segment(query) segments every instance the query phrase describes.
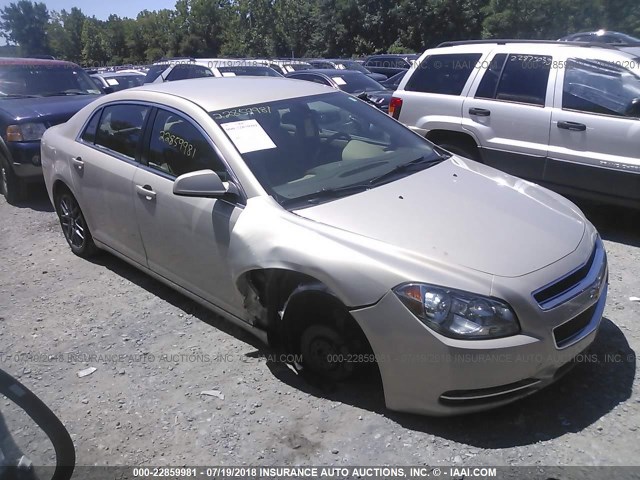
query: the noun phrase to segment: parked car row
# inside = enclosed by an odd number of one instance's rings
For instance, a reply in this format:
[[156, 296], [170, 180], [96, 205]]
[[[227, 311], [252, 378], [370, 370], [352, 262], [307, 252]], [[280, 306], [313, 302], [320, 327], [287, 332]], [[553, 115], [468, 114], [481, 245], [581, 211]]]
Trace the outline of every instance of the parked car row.
[[[15, 202], [16, 173], [25, 165], [42, 175], [70, 249], [86, 258], [100, 250], [111, 252], [274, 345], [302, 356], [304, 362], [296, 366], [333, 381], [344, 381], [365, 364], [376, 365], [382, 379], [386, 404], [390, 409], [439, 415], [478, 411], [520, 399], [559, 379], [596, 337], [606, 302], [608, 271], [606, 253], [597, 232], [577, 206], [555, 192], [507, 173], [512, 172], [558, 191], [639, 207], [640, 154], [631, 145], [640, 132], [640, 69], [633, 54], [611, 47], [571, 42], [492, 41], [446, 43], [417, 57], [393, 56], [393, 66], [380, 56], [367, 59], [399, 83], [394, 95], [367, 74], [332, 60], [334, 69], [292, 60], [174, 59], [156, 63], [146, 72], [143, 86], [103, 95], [91, 78], [74, 64], [42, 60], [21, 64], [26, 82], [45, 79], [39, 71], [63, 68], [73, 77], [23, 92], [11, 65], [0, 72], [0, 102], [26, 102], [3, 120], [2, 187], [7, 199]], [[44, 114], [46, 92], [70, 109], [73, 99], [85, 101], [73, 107], [79, 113]], [[535, 362], [504, 361], [520, 357], [537, 358]]]

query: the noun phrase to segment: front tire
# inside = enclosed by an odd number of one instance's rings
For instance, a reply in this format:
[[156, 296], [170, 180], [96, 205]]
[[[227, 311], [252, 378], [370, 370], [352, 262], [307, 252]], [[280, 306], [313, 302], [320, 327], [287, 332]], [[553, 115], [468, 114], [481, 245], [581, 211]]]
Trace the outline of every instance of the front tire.
[[331, 326], [316, 324], [312, 324], [305, 329], [300, 338], [300, 348], [304, 367], [323, 378], [334, 381], [344, 381], [353, 375], [355, 368], [352, 357], [353, 353], [343, 335]]
[[68, 190], [64, 190], [55, 197], [55, 208], [59, 218], [63, 233], [73, 253], [83, 258], [87, 258], [95, 254], [98, 250], [94, 242], [83, 214], [77, 201], [73, 195]]
[[0, 190], [8, 203], [15, 206], [24, 196], [24, 187], [22, 179], [18, 177], [10, 166], [8, 162], [4, 157], [0, 157]]

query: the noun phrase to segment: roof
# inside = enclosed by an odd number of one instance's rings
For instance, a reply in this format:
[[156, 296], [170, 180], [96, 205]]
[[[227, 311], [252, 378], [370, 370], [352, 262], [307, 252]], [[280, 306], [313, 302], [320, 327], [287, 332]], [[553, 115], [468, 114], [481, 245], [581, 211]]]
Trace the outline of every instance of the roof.
[[335, 90], [319, 84], [284, 78], [272, 77], [209, 77], [160, 83], [153, 83], [109, 95], [110, 99], [129, 98], [137, 92], [144, 91], [154, 92], [181, 97], [197, 104], [207, 111], [213, 111], [245, 105], [249, 105], [281, 100], [291, 98], [334, 92]]
[[123, 77], [138, 76], [142, 77], [147, 75], [141, 72], [127, 71], [119, 71], [117, 72], [106, 72], [94, 74], [91, 76], [112, 77]]
[[574, 55], [580, 58], [596, 56], [603, 60], [613, 60], [621, 58], [630, 58], [634, 56], [633, 52], [602, 43], [569, 42], [565, 41], [533, 40], [503, 40], [489, 40], [446, 42], [436, 47], [426, 50], [429, 54], [442, 53], [483, 53], [491, 51], [502, 53], [512, 53], [546, 55], [560, 54], [565, 55]]
[[297, 74], [322, 74], [331, 77], [339, 76], [343, 76], [364, 75], [362, 72], [354, 70], [336, 69], [327, 69], [316, 68], [312, 69], [308, 69], [292, 72], [286, 75]]
[[7, 65], [30, 66], [62, 66], [66, 67], [81, 68], [74, 63], [60, 60], [37, 59], [33, 58], [22, 58], [0, 57], [0, 65]]

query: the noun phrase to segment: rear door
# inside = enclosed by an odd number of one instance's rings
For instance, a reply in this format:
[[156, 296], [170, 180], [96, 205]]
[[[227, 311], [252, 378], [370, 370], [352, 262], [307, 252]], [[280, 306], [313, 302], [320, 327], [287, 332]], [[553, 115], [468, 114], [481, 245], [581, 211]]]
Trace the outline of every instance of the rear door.
[[553, 59], [551, 55], [545, 55], [518, 53], [497, 53], [482, 64], [481, 71], [464, 102], [462, 109], [462, 126], [478, 140], [483, 162], [510, 173], [535, 180], [542, 180], [548, 148], [552, 106], [556, 69], [551, 68]]
[[545, 180], [549, 183], [571, 189], [576, 189], [593, 196], [602, 194], [640, 202], [640, 73], [625, 68], [623, 62], [615, 63], [593, 59], [568, 58], [563, 72], [558, 80], [552, 117], [548, 165]]
[[136, 220], [132, 198], [134, 173], [137, 169], [141, 143], [141, 133], [151, 108], [145, 105], [127, 103], [107, 105], [94, 114], [75, 145], [75, 151], [71, 160], [74, 190], [95, 239], [105, 244], [142, 265], [147, 263]]

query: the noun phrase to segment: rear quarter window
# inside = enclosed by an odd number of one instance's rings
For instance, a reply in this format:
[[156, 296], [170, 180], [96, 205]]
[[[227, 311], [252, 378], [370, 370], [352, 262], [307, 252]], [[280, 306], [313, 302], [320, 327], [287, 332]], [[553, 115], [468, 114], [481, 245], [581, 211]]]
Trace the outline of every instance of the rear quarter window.
[[431, 55], [418, 65], [408, 82], [405, 89], [409, 91], [450, 95], [460, 95], [471, 73], [475, 71], [477, 64], [481, 57], [481, 54], [471, 53], [473, 54], [461, 54]]

